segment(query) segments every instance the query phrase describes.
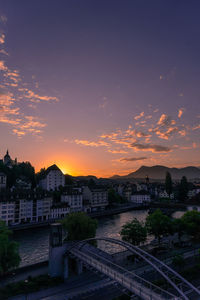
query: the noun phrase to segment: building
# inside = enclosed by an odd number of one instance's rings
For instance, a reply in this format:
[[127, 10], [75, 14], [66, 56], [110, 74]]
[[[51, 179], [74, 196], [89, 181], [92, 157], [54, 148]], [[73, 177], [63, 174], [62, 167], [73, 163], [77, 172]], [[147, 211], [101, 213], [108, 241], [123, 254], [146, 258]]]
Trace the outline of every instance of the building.
[[10, 168], [14, 167], [12, 166], [17, 164], [17, 158], [14, 159], [16, 160], [12, 160], [9, 154], [9, 153], [8, 149], [7, 151], [2, 161], [3, 161], [3, 164], [8, 167]]
[[130, 200], [130, 202], [138, 204], [143, 204], [151, 202], [151, 198], [150, 194], [146, 191], [145, 190], [143, 191], [135, 192], [135, 193], [131, 195]]
[[6, 188], [7, 178], [6, 174], [5, 174], [2, 172], [0, 172], [0, 190], [3, 189], [5, 189]]
[[166, 198], [165, 199], [167, 198], [171, 198], [169, 199], [173, 200], [174, 198], [174, 193], [172, 193], [171, 192], [170, 197], [169, 196], [169, 195], [166, 191], [166, 190], [159, 192], [159, 198], [162, 199]]
[[47, 169], [45, 173], [44, 178], [40, 180], [39, 185], [42, 189], [49, 191], [53, 191], [57, 190], [60, 186], [64, 186], [65, 184], [65, 177], [61, 170], [54, 164], [48, 168]]
[[199, 188], [195, 188], [193, 189], [188, 191], [188, 198], [190, 199], [194, 197], [200, 193], [200, 188], [198, 187]]
[[6, 222], [6, 225], [10, 225], [14, 223], [15, 213], [15, 202], [13, 201], [3, 201], [1, 202], [0, 203], [0, 220], [2, 220]]
[[4, 220], [7, 225], [12, 225], [28, 223], [44, 221], [51, 219], [51, 209], [53, 201], [52, 197], [46, 194], [39, 193], [35, 193], [31, 191], [16, 191], [11, 193], [5, 193], [0, 195], [0, 219]]
[[67, 203], [69, 207], [69, 212], [75, 212], [82, 211], [83, 209], [83, 197], [82, 192], [81, 192], [77, 189], [71, 189], [71, 191], [69, 191], [61, 195], [61, 202], [63, 203]]
[[63, 218], [68, 214], [70, 213], [70, 209], [67, 203], [57, 203], [59, 204], [54, 204], [51, 208], [51, 219], [58, 219]]
[[108, 193], [106, 189], [105, 188], [97, 187], [90, 187], [87, 186], [83, 187], [83, 196], [84, 210], [87, 212], [92, 212], [105, 210], [105, 209], [108, 204]]

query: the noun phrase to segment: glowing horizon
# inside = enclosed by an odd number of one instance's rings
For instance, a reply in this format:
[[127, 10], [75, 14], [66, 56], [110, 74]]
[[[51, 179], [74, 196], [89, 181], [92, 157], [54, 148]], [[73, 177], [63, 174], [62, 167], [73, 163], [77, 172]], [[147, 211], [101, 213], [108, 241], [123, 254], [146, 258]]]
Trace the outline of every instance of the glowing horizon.
[[73, 175], [94, 175], [98, 177], [109, 177], [116, 174], [124, 175], [134, 171], [142, 165], [161, 165], [179, 167], [190, 165], [200, 166], [200, 134], [199, 75], [200, 68], [198, 30], [200, 23], [198, 12], [200, 8], [200, 3], [190, 4], [185, 0], [176, 3], [169, 1], [165, 3], [158, 0], [147, 1], [145, 6], [139, 1], [94, 1], [60, 1], [58, 5], [55, 1], [23, 0], [19, 3], [11, 0], [0, 4], [0, 152], [0, 159], [8, 147], [12, 158], [18, 157], [20, 161], [30, 161], [37, 170], [55, 163], [66, 173]]

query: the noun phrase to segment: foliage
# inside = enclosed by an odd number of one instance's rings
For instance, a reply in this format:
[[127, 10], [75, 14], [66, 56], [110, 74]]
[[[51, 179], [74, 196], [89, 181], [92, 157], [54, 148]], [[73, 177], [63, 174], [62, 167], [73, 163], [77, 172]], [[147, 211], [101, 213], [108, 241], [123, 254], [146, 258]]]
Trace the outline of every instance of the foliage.
[[181, 218], [177, 218], [179, 219], [175, 219], [171, 222], [173, 222], [173, 231], [177, 233], [178, 233], [178, 235], [179, 241], [180, 241], [183, 234], [185, 233], [186, 229], [186, 225]]
[[114, 189], [110, 188], [108, 191], [108, 201], [110, 205], [114, 204], [115, 203], [120, 203], [124, 202], [124, 200], [119, 194], [118, 195]]
[[2, 163], [0, 163], [0, 171], [6, 174], [7, 176], [7, 183], [8, 187], [12, 187], [15, 183], [17, 179], [22, 178], [24, 178], [31, 182], [33, 188], [36, 184], [35, 177], [35, 172], [34, 167], [29, 163], [31, 162], [23, 162], [16, 165], [13, 165], [12, 169], [6, 166]]
[[138, 245], [141, 243], [145, 242], [147, 237], [147, 232], [146, 227], [135, 218], [132, 220], [134, 221], [128, 222], [124, 225], [123, 226], [121, 231], [120, 234], [121, 235], [123, 240], [129, 242], [134, 245]]
[[16, 295], [27, 293], [31, 293], [45, 288], [49, 288], [56, 285], [60, 284], [64, 281], [60, 277], [52, 278], [49, 277], [49, 275], [41, 275], [33, 278], [29, 276], [27, 280], [9, 284], [4, 287], [0, 288], [0, 299], [5, 300], [3, 299], [7, 299]]
[[197, 239], [199, 239], [200, 237], [200, 212], [193, 210], [194, 211], [190, 211], [186, 212], [181, 218], [181, 222], [182, 221], [185, 227], [186, 233], [192, 236]]
[[166, 174], [165, 183], [165, 187], [166, 191], [169, 196], [170, 199], [170, 195], [172, 194], [172, 180], [171, 175], [168, 171]]
[[39, 181], [45, 178], [46, 170], [45, 168], [41, 168], [39, 172], [37, 173], [36, 174], [36, 182], [39, 183]]
[[156, 237], [154, 238], [158, 238], [159, 243], [162, 236], [167, 235], [172, 233], [172, 222], [170, 218], [168, 216], [164, 215], [160, 209], [157, 209], [154, 213], [150, 214], [146, 219], [146, 225], [148, 233], [152, 234]]
[[131, 297], [125, 294], [124, 294], [120, 296], [116, 297], [118, 298], [111, 299], [114, 300], [130, 300], [131, 298]]
[[172, 263], [175, 267], [176, 267], [180, 268], [184, 266], [185, 265], [185, 261], [182, 255], [177, 255], [173, 258]]
[[183, 176], [180, 183], [179, 188], [179, 198], [181, 201], [185, 201], [186, 200], [188, 196], [187, 197], [189, 189], [188, 184], [187, 178], [184, 176]]
[[0, 274], [4, 274], [11, 269], [16, 267], [19, 265], [20, 261], [20, 257], [18, 251], [18, 244], [10, 239], [11, 232], [7, 227], [3, 221], [0, 221]]
[[97, 221], [93, 219], [88, 216], [83, 212], [76, 212], [70, 214], [62, 220], [61, 221], [62, 224], [64, 229], [67, 233], [67, 240], [82, 240], [95, 237], [97, 226]]
[[72, 176], [67, 174], [65, 176], [65, 185], [73, 185], [74, 181]]
[[[197, 264], [184, 270], [180, 272], [180, 276], [181, 275], [186, 279], [190, 281], [197, 279], [199, 279], [200, 269], [200, 264]], [[166, 283], [165, 279], [162, 278], [154, 281], [153, 280], [153, 284], [158, 285], [156, 286], [164, 287]]]

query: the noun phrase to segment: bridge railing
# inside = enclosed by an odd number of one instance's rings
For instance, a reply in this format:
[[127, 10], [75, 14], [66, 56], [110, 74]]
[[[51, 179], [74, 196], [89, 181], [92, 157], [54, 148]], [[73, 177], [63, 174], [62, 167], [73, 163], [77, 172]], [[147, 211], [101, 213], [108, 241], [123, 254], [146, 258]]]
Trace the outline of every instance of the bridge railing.
[[169, 299], [173, 300], [178, 299], [183, 299], [177, 297], [170, 293], [160, 288], [135, 274], [112, 262], [105, 258], [100, 256], [92, 251], [75, 248], [73, 248], [69, 251], [77, 258], [78, 258], [85, 263], [93, 267], [116, 281], [124, 287], [143, 299], [147, 300], [156, 299], [154, 300]]
[[184, 278], [178, 273], [163, 262], [159, 260], [145, 251], [140, 248], [133, 245], [127, 242], [111, 238], [109, 238], [105, 237], [101, 238], [96, 237], [98, 238], [91, 238], [77, 243], [77, 247], [79, 244], [79, 249], [81, 249], [86, 243], [91, 241], [98, 240], [113, 243], [122, 246], [134, 254], [138, 255], [140, 257], [163, 277], [173, 288], [178, 294], [180, 298], [178, 299], [182, 299], [189, 300], [189, 299], [184, 291], [191, 290], [199, 297], [199, 298], [196, 299], [200, 299], [200, 294], [200, 290], [194, 286]]

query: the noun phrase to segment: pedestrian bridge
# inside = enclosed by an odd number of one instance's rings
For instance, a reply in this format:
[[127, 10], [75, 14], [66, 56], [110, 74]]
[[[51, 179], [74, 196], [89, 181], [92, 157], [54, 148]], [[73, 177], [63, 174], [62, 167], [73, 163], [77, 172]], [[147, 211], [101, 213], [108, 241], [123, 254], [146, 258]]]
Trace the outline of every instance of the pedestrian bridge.
[[[198, 297], [194, 299], [200, 299], [200, 291], [178, 273], [158, 259], [141, 249], [127, 242], [110, 238], [95, 238], [82, 241], [76, 243], [68, 250], [68, 254], [83, 262], [87, 266], [91, 267], [106, 275], [115, 281], [135, 295], [145, 300], [159, 300], [166, 299], [175, 300], [182, 299], [189, 300], [188, 295], [189, 292], [194, 294]], [[128, 271], [105, 256], [99, 255], [98, 252], [92, 251], [91, 248], [86, 246], [91, 241], [102, 241], [107, 242], [121, 246], [143, 259], [143, 260], [162, 276], [171, 287], [169, 292], [159, 287], [130, 271]]]

